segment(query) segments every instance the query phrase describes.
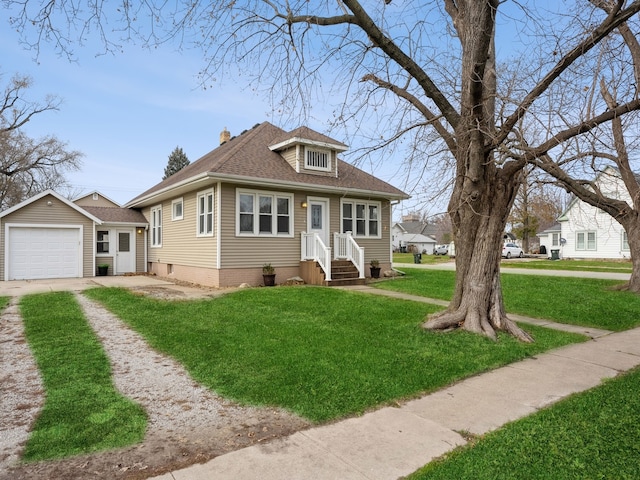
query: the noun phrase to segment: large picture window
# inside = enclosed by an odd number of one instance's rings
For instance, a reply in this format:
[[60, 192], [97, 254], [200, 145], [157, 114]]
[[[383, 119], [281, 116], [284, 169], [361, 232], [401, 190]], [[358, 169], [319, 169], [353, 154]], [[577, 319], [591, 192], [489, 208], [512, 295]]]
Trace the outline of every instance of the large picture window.
[[151, 243], [152, 247], [158, 247], [162, 246], [162, 205], [157, 205], [159, 206], [152, 207], [150, 212], [151, 218]]
[[291, 209], [293, 202], [293, 195], [259, 191], [237, 190], [237, 225], [236, 230], [238, 235], [257, 236], [292, 236], [293, 226], [293, 218]]
[[213, 236], [213, 190], [198, 193], [197, 198], [197, 234], [200, 236]]
[[344, 199], [341, 205], [341, 223], [342, 233], [350, 232], [357, 237], [368, 237], [381, 238], [380, 226], [381, 216], [381, 206], [380, 202], [363, 201], [356, 200]]

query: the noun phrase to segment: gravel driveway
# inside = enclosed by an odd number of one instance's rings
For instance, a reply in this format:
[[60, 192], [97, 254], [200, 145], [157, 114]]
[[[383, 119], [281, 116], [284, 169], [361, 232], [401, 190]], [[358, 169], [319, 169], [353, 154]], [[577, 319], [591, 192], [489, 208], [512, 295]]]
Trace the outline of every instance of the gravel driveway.
[[103, 307], [80, 294], [75, 295], [109, 357], [112, 367], [114, 383], [121, 393], [143, 406], [147, 413], [149, 421], [144, 443], [119, 450], [58, 461], [16, 466], [17, 459], [43, 401], [43, 390], [34, 361], [24, 339], [21, 319], [15, 299], [0, 319], [0, 363], [2, 367], [0, 399], [2, 422], [0, 426], [0, 473], [1, 479], [40, 478], [143, 478], [197, 462], [202, 462], [221, 454], [259, 442], [289, 434], [308, 426], [308, 422], [281, 409], [243, 407], [227, 401], [196, 383], [180, 364], [150, 348], [141, 337]]

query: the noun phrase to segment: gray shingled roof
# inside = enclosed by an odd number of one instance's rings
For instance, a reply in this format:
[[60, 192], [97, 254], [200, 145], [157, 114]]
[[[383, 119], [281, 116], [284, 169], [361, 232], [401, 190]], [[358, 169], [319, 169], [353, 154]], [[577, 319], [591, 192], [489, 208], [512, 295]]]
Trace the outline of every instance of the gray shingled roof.
[[86, 206], [84, 207], [80, 207], [99, 219], [106, 223], [127, 223], [139, 225], [147, 225], [148, 223], [143, 214], [139, 211], [127, 208], [107, 207]]
[[435, 225], [422, 222], [400, 222], [398, 223], [407, 233], [414, 234], [420, 234], [428, 236], [433, 236], [437, 235], [438, 231], [438, 227]]
[[323, 176], [296, 172], [278, 153], [271, 151], [269, 147], [292, 137], [297, 136], [340, 145], [345, 145], [305, 127], [288, 133], [268, 122], [264, 122], [238, 136], [226, 142], [168, 178], [157, 184], [127, 203], [127, 206], [136, 206], [169, 189], [207, 175], [214, 178], [229, 179], [233, 181], [259, 181], [263, 179], [273, 183], [302, 188], [307, 185], [329, 191], [339, 191], [346, 192], [350, 190], [371, 192], [383, 197], [397, 199], [408, 198], [407, 194], [387, 183], [341, 160], [338, 160], [338, 177]]
[[315, 131], [305, 126], [302, 126], [290, 132], [284, 132], [281, 136], [274, 139], [271, 143], [271, 145], [275, 145], [292, 138], [302, 138], [312, 141], [333, 144], [345, 148], [348, 146], [343, 143], [337, 141], [325, 135]]

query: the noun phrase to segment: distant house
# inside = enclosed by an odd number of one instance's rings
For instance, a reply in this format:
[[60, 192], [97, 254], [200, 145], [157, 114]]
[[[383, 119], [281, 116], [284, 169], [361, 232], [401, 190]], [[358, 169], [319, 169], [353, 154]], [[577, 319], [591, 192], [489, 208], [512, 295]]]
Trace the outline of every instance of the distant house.
[[122, 207], [96, 192], [72, 202], [51, 191], [38, 195], [0, 214], [0, 251], [1, 279], [16, 279], [94, 276], [98, 264], [110, 264], [110, 274], [142, 272], [218, 287], [262, 283], [262, 266], [270, 263], [276, 269], [277, 283], [295, 276], [302, 276], [308, 283], [335, 284], [342, 279], [364, 279], [369, 273], [366, 265], [373, 259], [378, 260], [382, 269], [391, 269], [391, 203], [408, 198], [405, 193], [385, 182], [339, 159], [348, 146], [304, 126], [289, 133], [265, 121], [233, 139], [226, 129], [222, 132], [220, 146], [138, 196]]
[[514, 234], [510, 232], [507, 232], [503, 234], [503, 244], [514, 243], [520, 246], [520, 242]]
[[[602, 258], [619, 259], [630, 258], [630, 251], [626, 232], [621, 225], [605, 212], [582, 201], [576, 197], [570, 203], [566, 210], [558, 219], [561, 230], [559, 237], [553, 235], [558, 232], [551, 232], [552, 248], [558, 245], [552, 245], [555, 237], [560, 245], [560, 257], [569, 258]], [[608, 166], [595, 180], [599, 188], [605, 196], [625, 200], [631, 204], [631, 199], [617, 170]]]
[[392, 227], [392, 243], [394, 251], [399, 251], [403, 250], [410, 251], [414, 250], [419, 253], [424, 252], [431, 254], [436, 246], [436, 229], [435, 225], [428, 224], [418, 221], [406, 221], [394, 223]]
[[536, 235], [538, 237], [540, 246], [539, 247], [539, 254], [545, 254], [551, 257], [551, 250], [560, 250], [561, 245], [562, 233], [562, 228], [560, 223], [557, 223], [549, 228], [541, 232]]

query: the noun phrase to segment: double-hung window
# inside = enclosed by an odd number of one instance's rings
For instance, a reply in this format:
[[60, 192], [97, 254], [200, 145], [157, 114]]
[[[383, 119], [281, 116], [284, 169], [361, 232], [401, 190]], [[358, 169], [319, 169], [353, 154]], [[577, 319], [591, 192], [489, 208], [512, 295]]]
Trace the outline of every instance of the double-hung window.
[[576, 250], [597, 250], [596, 237], [596, 231], [584, 231], [582, 232], [576, 232]]
[[97, 236], [96, 253], [109, 253], [109, 231], [105, 230], [97, 230]]
[[197, 198], [197, 232], [198, 236], [213, 236], [213, 190], [198, 193]]
[[151, 247], [162, 247], [162, 208], [161, 204], [151, 208], [150, 212], [151, 220]]
[[553, 233], [552, 236], [552, 246], [559, 246], [559, 240], [560, 234], [558, 233]]
[[364, 201], [345, 199], [341, 203], [341, 219], [342, 233], [351, 232], [357, 237], [370, 237], [381, 238], [380, 223], [381, 207], [380, 202]]
[[292, 236], [293, 226], [292, 227], [293, 217], [292, 213], [293, 195], [271, 192], [243, 190], [237, 190], [237, 234], [243, 236]]

